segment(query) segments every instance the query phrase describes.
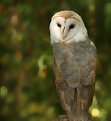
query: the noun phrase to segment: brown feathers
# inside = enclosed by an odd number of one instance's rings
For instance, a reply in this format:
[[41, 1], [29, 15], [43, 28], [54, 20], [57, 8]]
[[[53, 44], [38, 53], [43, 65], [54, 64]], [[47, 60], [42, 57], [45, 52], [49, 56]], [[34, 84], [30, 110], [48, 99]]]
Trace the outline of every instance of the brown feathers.
[[78, 14], [73, 11], [59, 11], [61, 12], [57, 12], [52, 18], [58, 17], [62, 17], [66, 19], [70, 18], [74, 18], [79, 19], [81, 18]]

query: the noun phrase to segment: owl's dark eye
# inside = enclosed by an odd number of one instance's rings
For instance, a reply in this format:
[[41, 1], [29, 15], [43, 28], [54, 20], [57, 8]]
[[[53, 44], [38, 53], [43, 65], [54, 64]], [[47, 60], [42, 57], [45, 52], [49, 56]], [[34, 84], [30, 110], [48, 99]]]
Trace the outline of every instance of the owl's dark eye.
[[72, 24], [69, 26], [69, 29], [73, 29], [75, 26], [76, 25]]
[[61, 28], [61, 24], [57, 23], [57, 26]]

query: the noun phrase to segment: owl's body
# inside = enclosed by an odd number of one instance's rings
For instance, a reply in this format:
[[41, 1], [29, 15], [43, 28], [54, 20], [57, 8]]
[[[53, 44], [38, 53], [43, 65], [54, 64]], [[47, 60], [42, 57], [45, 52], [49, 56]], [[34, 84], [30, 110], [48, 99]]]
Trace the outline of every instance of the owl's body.
[[[94, 92], [95, 83], [95, 79], [96, 59], [96, 48], [94, 44], [92, 43], [88, 37], [86, 28], [85, 27], [82, 20], [79, 15], [74, 12], [70, 11], [63, 11], [54, 15], [52, 19], [57, 19], [55, 22], [60, 29], [60, 33], [56, 33], [58, 32], [56, 27], [56, 30], [54, 27], [52, 30], [52, 24], [50, 25], [51, 37], [51, 42], [53, 46], [54, 62], [54, 71], [56, 79], [55, 81], [57, 89], [63, 109], [66, 111], [69, 121], [88, 121], [88, 117], [87, 115], [89, 107], [91, 106]], [[61, 18], [61, 16], [64, 20], [60, 20], [56, 18]], [[55, 29], [57, 32], [54, 33], [53, 30]], [[79, 27], [76, 29], [77, 25]], [[71, 23], [70, 21], [71, 18]], [[68, 19], [68, 24], [67, 22]], [[63, 25], [63, 30], [62, 28]], [[75, 29], [74, 31], [72, 30]]]
[[67, 44], [57, 43], [53, 45], [54, 59], [54, 70], [56, 78], [56, 85], [63, 109], [70, 115], [74, 116], [75, 120], [76, 119], [80, 118], [81, 120], [80, 121], [84, 118], [84, 111], [86, 114], [92, 102], [94, 92], [95, 78], [95, 68], [96, 52], [96, 48], [92, 45], [90, 41], [83, 41], [85, 42], [80, 42], [76, 43], [74, 42], [70, 44]]

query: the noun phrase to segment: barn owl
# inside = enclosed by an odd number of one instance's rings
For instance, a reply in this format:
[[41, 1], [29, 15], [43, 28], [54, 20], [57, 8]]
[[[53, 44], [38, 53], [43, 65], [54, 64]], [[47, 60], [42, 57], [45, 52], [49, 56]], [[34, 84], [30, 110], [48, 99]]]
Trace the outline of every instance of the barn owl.
[[73, 11], [61, 11], [56, 13], [55, 13], [51, 20], [49, 28], [50, 29], [50, 33], [51, 43], [53, 47], [54, 62], [53, 65], [55, 77], [55, 82], [58, 94], [59, 95], [61, 104], [67, 115], [68, 121], [89, 121], [88, 116], [88, 110], [92, 103], [95, 87], [95, 75], [96, 65], [97, 59], [96, 48], [92, 41], [89, 39], [88, 35], [87, 30], [82, 19], [78, 14]]

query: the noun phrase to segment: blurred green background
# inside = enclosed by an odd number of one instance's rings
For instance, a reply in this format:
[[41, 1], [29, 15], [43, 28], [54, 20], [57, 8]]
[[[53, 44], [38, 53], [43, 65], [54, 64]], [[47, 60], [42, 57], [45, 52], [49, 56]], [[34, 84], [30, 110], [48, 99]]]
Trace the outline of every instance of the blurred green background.
[[63, 110], [61, 108], [54, 83], [54, 79], [52, 65], [52, 48], [50, 43], [49, 26], [51, 16], [56, 12], [61, 10], [68, 9], [75, 11], [82, 16], [89, 33], [90, 38], [95, 44], [98, 50], [98, 57], [99, 61], [97, 70], [96, 85], [96, 89], [93, 104], [90, 110], [90, 112], [94, 119], [94, 121], [111, 121], [111, 0], [0, 0], [0, 121], [50, 121], [56, 117], [60, 114], [63, 114]]

